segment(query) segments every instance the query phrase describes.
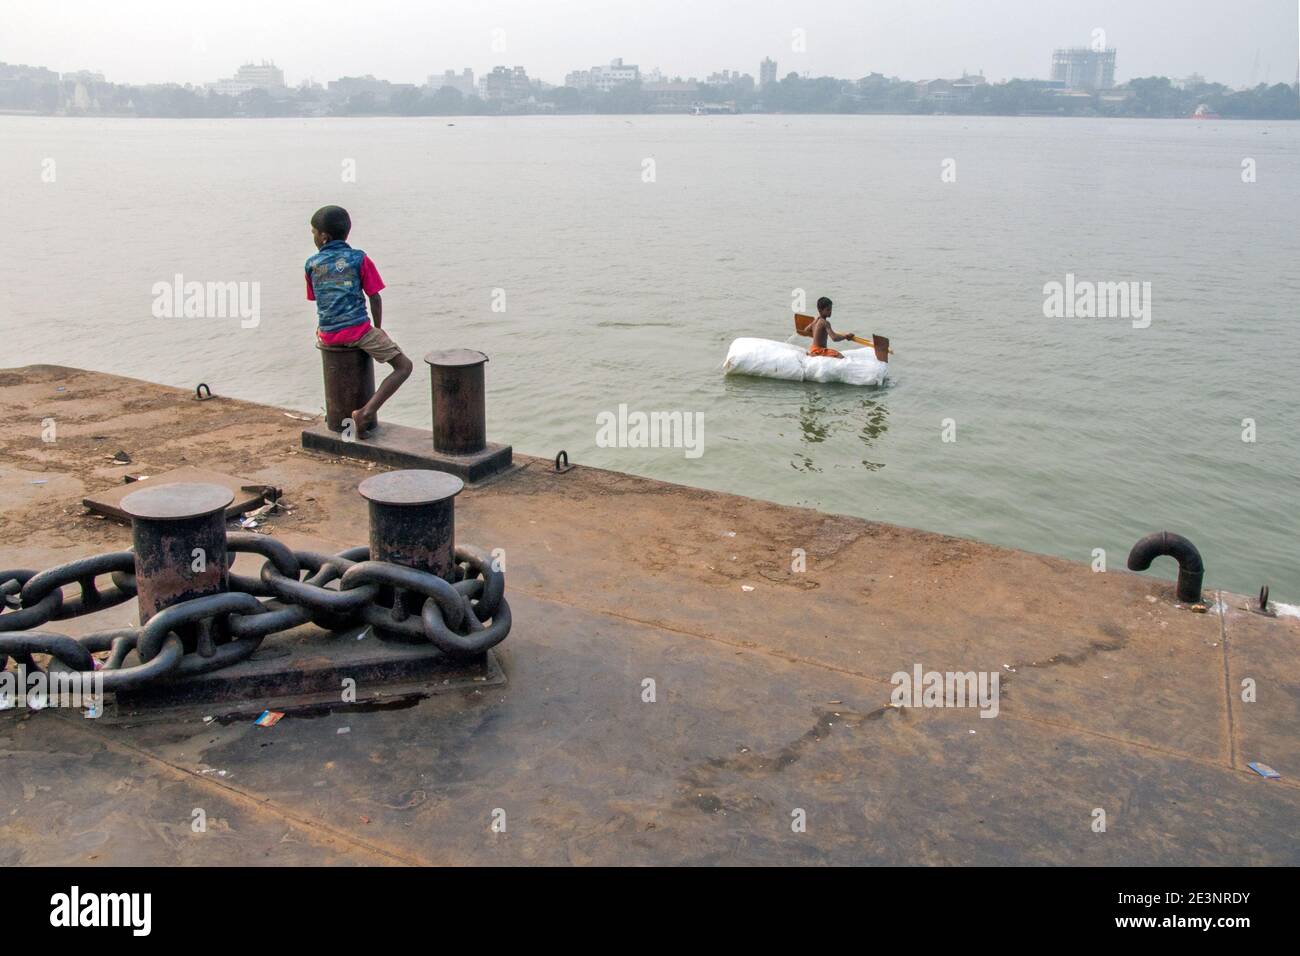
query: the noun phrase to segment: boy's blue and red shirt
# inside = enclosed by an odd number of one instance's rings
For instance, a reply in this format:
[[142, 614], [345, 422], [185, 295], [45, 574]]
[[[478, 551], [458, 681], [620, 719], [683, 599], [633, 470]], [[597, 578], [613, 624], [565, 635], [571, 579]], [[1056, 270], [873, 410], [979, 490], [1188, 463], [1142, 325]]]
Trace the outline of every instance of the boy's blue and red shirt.
[[318, 334], [323, 344], [343, 344], [364, 334], [370, 323], [365, 296], [377, 294], [385, 286], [374, 264], [363, 251], [354, 249], [343, 240], [331, 240], [305, 262], [307, 298], [316, 302], [318, 314]]

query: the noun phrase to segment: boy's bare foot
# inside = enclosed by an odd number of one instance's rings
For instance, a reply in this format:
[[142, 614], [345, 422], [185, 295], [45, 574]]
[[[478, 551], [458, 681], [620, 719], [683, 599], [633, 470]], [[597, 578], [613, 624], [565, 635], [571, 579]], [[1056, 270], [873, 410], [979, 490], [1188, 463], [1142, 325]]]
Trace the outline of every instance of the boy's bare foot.
[[373, 414], [368, 412], [363, 408], [353, 411], [351, 416], [353, 421], [354, 430], [357, 437], [362, 437], [366, 432], [372, 428], [375, 423]]

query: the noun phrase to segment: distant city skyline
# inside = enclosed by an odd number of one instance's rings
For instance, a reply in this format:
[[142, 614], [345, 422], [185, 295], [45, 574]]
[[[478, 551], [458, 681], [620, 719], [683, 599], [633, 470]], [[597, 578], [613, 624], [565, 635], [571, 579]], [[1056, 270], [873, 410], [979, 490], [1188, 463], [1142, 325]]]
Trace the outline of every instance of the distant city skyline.
[[[125, 86], [160, 86], [179, 85], [235, 97], [255, 88], [293, 90], [355, 87], [353, 93], [372, 86], [435, 90], [447, 85], [464, 94], [495, 98], [486, 92], [484, 83], [510, 73], [523, 91], [567, 87], [607, 92], [633, 81], [652, 86], [676, 83], [725, 85], [741, 81], [758, 90], [796, 71], [782, 71], [776, 61], [766, 56], [755, 71], [721, 69], [703, 76], [668, 73], [655, 66], [645, 70], [634, 64], [624, 64], [622, 58], [567, 73], [558, 83], [528, 73], [526, 64], [500, 64], [478, 73], [469, 65], [458, 69], [434, 70], [421, 81], [395, 81], [381, 73], [366, 73], [324, 78], [306, 77], [296, 83], [287, 81], [285, 72], [273, 59], [243, 62], [228, 76], [196, 83], [162, 80], [139, 84], [120, 81], [99, 71], [83, 69], [59, 72], [43, 64], [13, 64], [0, 59], [1, 66], [35, 69], [66, 80], [119, 83]], [[1052, 50], [1050, 67], [1043, 75], [1000, 78], [999, 83], [1018, 78], [1040, 83], [1045, 78], [1071, 89], [1104, 90], [1124, 85], [1115, 70], [1116, 48], [1063, 47]], [[918, 86], [971, 79], [981, 83], [989, 81], [984, 70], [961, 69], [948, 76], [918, 77], [893, 75], [889, 78]], [[1185, 76], [1169, 77], [1175, 84], [1223, 82], [1194, 70]], [[806, 80], [825, 76], [849, 82], [886, 75], [876, 70], [862, 76], [842, 77], [808, 71], [798, 74]], [[1264, 78], [1259, 84], [1297, 84]], [[1226, 85], [1230, 88], [1249, 89], [1258, 84]], [[1156, 75], [1137, 72], [1134, 77]]]
[[0, 61], [43, 66], [59, 72], [93, 71], [119, 83], [185, 83], [203, 86], [231, 77], [243, 63], [276, 62], [290, 86], [366, 74], [423, 86], [434, 71], [471, 69], [480, 77], [498, 66], [525, 66], [529, 76], [562, 86], [567, 75], [618, 59], [670, 76], [699, 78], [729, 69], [758, 79], [763, 58], [777, 61], [777, 78], [793, 73], [854, 78], [875, 72], [915, 79], [983, 72], [990, 80], [1050, 77], [1052, 50], [1090, 45], [1101, 30], [1106, 46], [1123, 50], [1116, 82], [1143, 75], [1187, 76], [1195, 72], [1235, 87], [1264, 82], [1295, 82], [1300, 32], [1293, 0], [1146, 0], [1139, 4], [1117, 0], [1002, 0], [979, 6], [959, 0], [917, 0], [865, 3], [860, 0], [714, 0], [710, 4], [677, 0], [572, 0], [562, 5], [514, 0], [442, 5], [436, 11], [393, 0], [371, 0], [360, 29], [350, 32], [347, 45], [333, 44], [332, 18], [355, 17], [355, 6], [328, 0], [289, 0], [274, 4], [229, 0], [218, 7], [190, 7], [150, 0], [121, 5], [65, 0], [55, 7], [6, 3]]

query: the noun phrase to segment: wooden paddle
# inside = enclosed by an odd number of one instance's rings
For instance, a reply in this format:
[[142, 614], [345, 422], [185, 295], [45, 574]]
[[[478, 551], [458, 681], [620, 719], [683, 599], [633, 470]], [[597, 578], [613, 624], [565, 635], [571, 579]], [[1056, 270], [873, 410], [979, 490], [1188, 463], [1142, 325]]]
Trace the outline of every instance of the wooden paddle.
[[[882, 362], [888, 363], [888, 356], [894, 354], [889, 346], [889, 338], [872, 334], [870, 341], [854, 335], [850, 336], [850, 340], [861, 345], [872, 347], [878, 360]], [[811, 327], [817, 317], [796, 313], [794, 317], [796, 333], [811, 338]]]

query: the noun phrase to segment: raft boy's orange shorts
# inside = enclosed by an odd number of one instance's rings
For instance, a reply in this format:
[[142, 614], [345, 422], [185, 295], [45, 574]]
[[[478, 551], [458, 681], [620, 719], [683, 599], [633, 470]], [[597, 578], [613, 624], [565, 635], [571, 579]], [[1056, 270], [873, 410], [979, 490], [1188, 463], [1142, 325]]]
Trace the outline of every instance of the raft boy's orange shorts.
[[844, 358], [843, 354], [834, 349], [826, 347], [811, 347], [807, 354], [810, 356], [815, 356], [837, 358], [841, 359]]

